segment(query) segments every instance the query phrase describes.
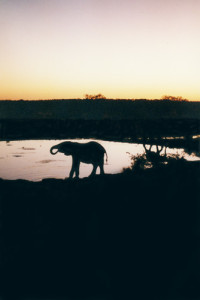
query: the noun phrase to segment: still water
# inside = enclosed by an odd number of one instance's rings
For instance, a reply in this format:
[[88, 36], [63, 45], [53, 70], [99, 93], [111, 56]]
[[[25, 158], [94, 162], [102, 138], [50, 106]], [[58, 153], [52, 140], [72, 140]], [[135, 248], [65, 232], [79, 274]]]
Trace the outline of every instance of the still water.
[[[67, 140], [24, 140], [22, 141], [14, 141], [8, 142], [4, 141], [0, 142], [0, 178], [7, 179], [24, 179], [32, 181], [39, 181], [45, 178], [56, 178], [63, 179], [69, 176], [69, 173], [71, 168], [72, 160], [71, 156], [66, 156], [60, 152], [54, 156], [50, 154], [49, 149], [54, 145]], [[131, 166], [131, 161], [130, 156], [127, 152], [131, 153], [132, 155], [143, 154], [144, 152], [144, 148], [142, 144], [135, 144], [114, 142], [99, 140], [93, 140], [98, 142], [106, 149], [108, 156], [108, 163], [104, 165], [105, 172], [110, 174], [119, 173], [125, 168]], [[80, 176], [81, 178], [89, 176], [92, 170], [92, 165], [81, 163], [80, 166]], [[171, 149], [167, 148], [167, 154], [184, 154], [184, 149]], [[92, 140], [82, 139], [72, 140], [74, 141], [84, 143]], [[186, 155], [186, 159], [196, 159], [194, 157]], [[99, 169], [97, 169], [97, 174], [99, 174]], [[151, 148], [155, 151], [154, 147]]]

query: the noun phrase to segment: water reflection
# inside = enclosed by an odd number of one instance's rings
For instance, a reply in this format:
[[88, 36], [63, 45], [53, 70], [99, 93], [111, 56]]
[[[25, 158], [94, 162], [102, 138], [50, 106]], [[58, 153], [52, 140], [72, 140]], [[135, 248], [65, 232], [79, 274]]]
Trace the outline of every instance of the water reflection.
[[[24, 179], [34, 181], [39, 181], [45, 178], [58, 178], [63, 179], [69, 176], [69, 172], [71, 168], [72, 162], [71, 156], [65, 156], [59, 152], [56, 156], [51, 156], [49, 149], [56, 143], [67, 140], [22, 140], [24, 141], [0, 142], [0, 178], [7, 179]], [[146, 153], [143, 144], [137, 144], [114, 142], [98, 140], [94, 140], [101, 144], [106, 149], [108, 156], [108, 163], [104, 165], [105, 173], [110, 173], [112, 174], [121, 172], [125, 168], [130, 166], [131, 162], [130, 155], [126, 152], [128, 152], [132, 155], [136, 155]], [[80, 178], [88, 176], [92, 170], [92, 165], [81, 163], [80, 168]], [[181, 155], [184, 154], [183, 149], [174, 149], [166, 148], [167, 154], [177, 154]], [[185, 155], [186, 158], [192, 160], [197, 160], [196, 156]], [[76, 142], [84, 143], [92, 140], [80, 139]], [[152, 145], [150, 150], [156, 152], [156, 146]], [[99, 174], [99, 170], [97, 170], [97, 174]]]

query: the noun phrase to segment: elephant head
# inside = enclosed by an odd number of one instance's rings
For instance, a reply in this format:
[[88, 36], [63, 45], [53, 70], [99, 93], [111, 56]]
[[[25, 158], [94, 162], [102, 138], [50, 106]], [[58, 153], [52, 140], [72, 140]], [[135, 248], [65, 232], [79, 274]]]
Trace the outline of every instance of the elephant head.
[[[54, 155], [59, 152], [59, 150], [56, 144], [55, 146], [51, 147], [50, 152], [53, 156]], [[53, 153], [54, 150], [58, 150], [54, 152]]]
[[72, 147], [71, 142], [65, 142], [63, 143], [62, 143], [55, 145], [50, 148], [50, 153], [53, 155], [57, 154], [59, 152], [64, 153], [66, 155], [72, 155], [72, 149], [71, 149]]

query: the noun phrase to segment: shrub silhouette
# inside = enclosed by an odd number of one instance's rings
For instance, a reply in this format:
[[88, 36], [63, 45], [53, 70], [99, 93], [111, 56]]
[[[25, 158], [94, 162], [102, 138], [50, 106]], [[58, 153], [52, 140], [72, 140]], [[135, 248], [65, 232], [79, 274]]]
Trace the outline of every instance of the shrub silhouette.
[[138, 172], [145, 169], [150, 168], [158, 168], [164, 166], [162, 165], [167, 165], [171, 166], [175, 165], [179, 165], [187, 163], [186, 159], [182, 156], [178, 154], [171, 154], [166, 156], [165, 159], [162, 160], [155, 163], [154, 163], [148, 159], [148, 157], [146, 154], [146, 153], [135, 155], [130, 154], [132, 153], [126, 152], [130, 155], [131, 161], [131, 165], [129, 168], [125, 168], [123, 169], [123, 173]]

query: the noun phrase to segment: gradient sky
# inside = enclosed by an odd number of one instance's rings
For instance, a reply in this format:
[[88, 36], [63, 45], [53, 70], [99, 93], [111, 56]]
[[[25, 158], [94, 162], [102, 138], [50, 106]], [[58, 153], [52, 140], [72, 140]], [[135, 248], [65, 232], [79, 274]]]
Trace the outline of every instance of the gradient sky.
[[0, 99], [36, 99], [83, 98], [85, 94], [93, 94], [102, 93], [108, 98], [139, 98], [158, 99], [165, 95], [181, 96], [190, 100], [200, 100], [200, 0], [0, 0]]

